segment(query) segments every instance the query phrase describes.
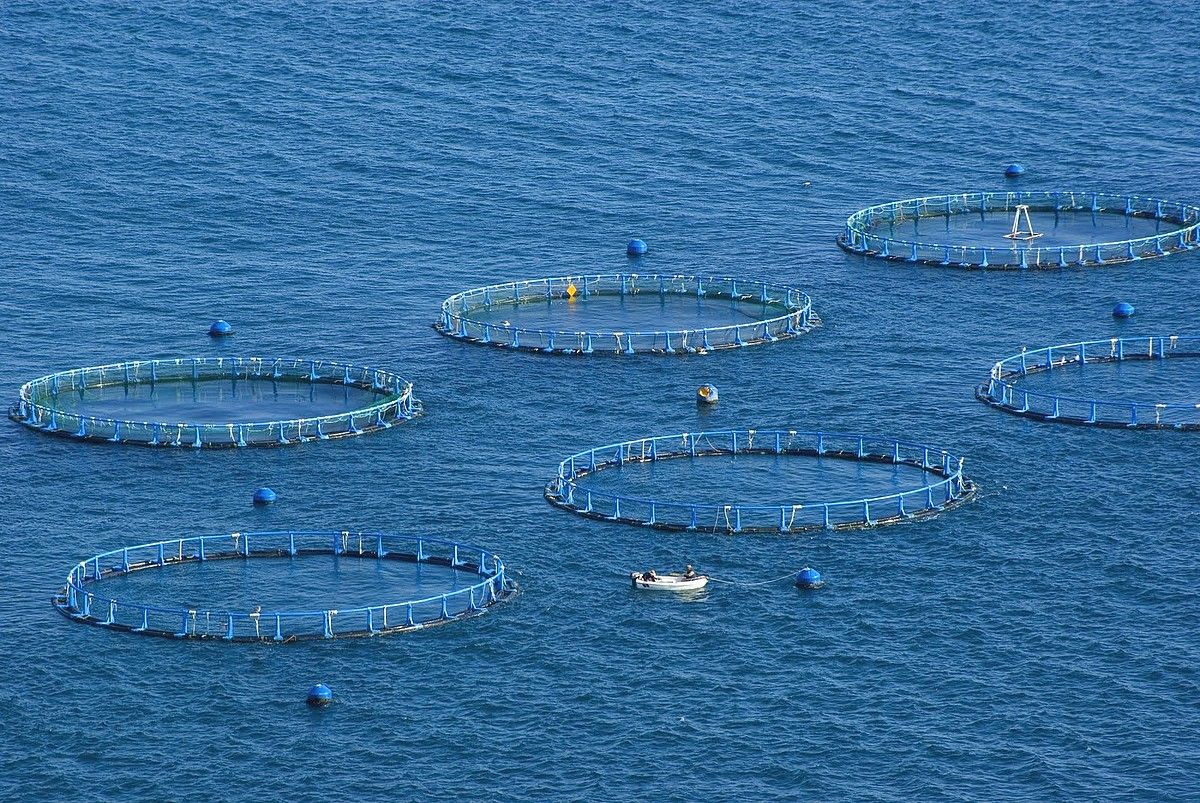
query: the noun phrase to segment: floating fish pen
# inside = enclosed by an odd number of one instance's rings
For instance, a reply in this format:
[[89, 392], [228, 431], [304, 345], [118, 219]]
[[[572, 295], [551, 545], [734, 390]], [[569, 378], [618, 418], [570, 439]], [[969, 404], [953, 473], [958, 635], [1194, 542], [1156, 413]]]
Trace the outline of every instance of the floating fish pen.
[[[499, 557], [477, 546], [438, 539], [379, 532], [321, 531], [280, 531], [276, 532], [246, 532], [165, 540], [103, 552], [80, 562], [69, 571], [64, 588], [54, 597], [53, 605], [71, 620], [121, 631], [183, 639], [284, 642], [383, 635], [420, 629], [481, 615], [518, 591]], [[415, 599], [387, 599], [387, 589], [380, 591], [380, 599], [364, 605], [280, 610], [208, 608], [131, 600], [123, 593], [120, 599], [105, 590], [105, 581], [151, 570], [171, 571], [171, 567], [220, 561], [252, 561], [271, 558], [292, 561], [333, 560], [397, 561], [424, 566], [435, 566], [473, 576], [470, 585]]]
[[743, 278], [625, 273], [621, 274], [553, 277], [486, 286], [453, 295], [444, 302], [435, 328], [444, 335], [473, 343], [558, 354], [692, 354], [768, 343], [805, 334], [821, 323], [809, 296], [795, 287]]
[[[20, 387], [19, 399], [9, 410], [11, 418], [37, 431], [73, 438], [143, 445], [206, 448], [283, 445], [352, 436], [385, 429], [419, 415], [423, 408], [413, 394], [413, 384], [390, 371], [319, 360], [248, 357], [215, 357], [137, 361], [71, 370], [40, 377]], [[294, 402], [286, 417], [280, 414], [281, 400]], [[316, 410], [320, 403], [334, 409]]]
[[[976, 485], [963, 475], [963, 459], [946, 451], [921, 444], [868, 435], [782, 430], [732, 430], [681, 434], [633, 440], [590, 449], [570, 456], [559, 464], [558, 474], [545, 487], [544, 496], [551, 504], [586, 517], [671, 530], [688, 530], [728, 533], [795, 533], [818, 529], [846, 529], [884, 525], [927, 517], [957, 505], [974, 495]], [[697, 460], [720, 455], [768, 455], [856, 461], [915, 467], [925, 475], [925, 484], [905, 491], [862, 498], [836, 499], [784, 499], [775, 504], [742, 504], [733, 499], [719, 503], [647, 498], [594, 489], [580, 482], [597, 473], [628, 464], [670, 460]]]
[[1200, 242], [1200, 206], [1130, 195], [1071, 192], [1021, 192], [986, 192], [936, 196], [892, 202], [863, 209], [851, 215], [837, 241], [844, 250], [855, 254], [928, 265], [981, 269], [1053, 269], [1100, 266], [1159, 257], [1197, 247]]
[[1080, 342], [1022, 351], [995, 364], [987, 381], [976, 388], [976, 398], [991, 406], [1014, 414], [1039, 420], [1090, 426], [1122, 428], [1194, 430], [1200, 429], [1200, 403], [1192, 401], [1143, 402], [1036, 391], [1022, 386], [1025, 377], [1104, 363], [1111, 364], [1139, 361], [1161, 362], [1171, 359], [1200, 357], [1200, 337], [1166, 336], [1142, 336]]

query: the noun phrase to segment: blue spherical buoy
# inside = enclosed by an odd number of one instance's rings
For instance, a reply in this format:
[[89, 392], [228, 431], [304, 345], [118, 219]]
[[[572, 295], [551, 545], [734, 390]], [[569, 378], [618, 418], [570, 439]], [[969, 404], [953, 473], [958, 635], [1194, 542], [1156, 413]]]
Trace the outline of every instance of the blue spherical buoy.
[[253, 502], [257, 505], [266, 505], [275, 502], [277, 498], [277, 494], [270, 487], [259, 487], [253, 493]]
[[716, 404], [719, 399], [718, 389], [713, 384], [703, 384], [697, 390], [697, 402], [704, 404]]
[[232, 326], [225, 320], [217, 320], [210, 325], [209, 332], [210, 336], [215, 337], [223, 337], [231, 335], [233, 332]]
[[647, 252], [648, 247], [645, 241], [640, 239], [632, 239], [628, 242], [627, 249], [627, 254], [630, 256], [639, 256], [643, 255]]
[[332, 690], [326, 685], [322, 683], [309, 688], [306, 700], [307, 704], [311, 707], [324, 707], [329, 705], [332, 701], [333, 697]]
[[1025, 168], [1019, 163], [1011, 163], [1005, 169], [1005, 176], [1009, 178], [1015, 178], [1025, 174]]
[[1122, 319], [1127, 318], [1133, 315], [1135, 311], [1135, 307], [1131, 304], [1127, 302], [1119, 302], [1113, 307], [1112, 314], [1114, 318]]
[[804, 589], [813, 589], [822, 586], [822, 577], [819, 571], [811, 567], [806, 566], [799, 571], [795, 576], [795, 583], [796, 587]]

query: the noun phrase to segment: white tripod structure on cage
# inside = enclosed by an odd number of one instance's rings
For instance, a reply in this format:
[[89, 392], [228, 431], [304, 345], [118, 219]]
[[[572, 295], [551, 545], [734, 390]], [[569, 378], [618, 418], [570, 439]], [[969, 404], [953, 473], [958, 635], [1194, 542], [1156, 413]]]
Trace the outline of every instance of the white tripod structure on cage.
[[[1010, 233], [1003, 235], [1006, 239], [1029, 241], [1044, 235], [1034, 232], [1030, 218], [1028, 205], [1017, 205], [1015, 211]], [[1024, 216], [1024, 221], [1025, 229], [1021, 230], [1021, 224], [1022, 216]]]

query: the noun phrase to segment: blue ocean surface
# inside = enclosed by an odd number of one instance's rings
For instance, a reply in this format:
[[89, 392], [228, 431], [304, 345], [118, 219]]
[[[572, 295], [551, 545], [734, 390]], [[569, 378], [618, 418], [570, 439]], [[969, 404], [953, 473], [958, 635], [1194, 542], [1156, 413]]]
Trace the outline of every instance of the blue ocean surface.
[[[848, 257], [833, 242], [851, 211], [893, 199], [1002, 188], [1125, 192], [1198, 202], [1200, 134], [1193, 87], [1200, 44], [1189, 4], [660, 4], [123, 4], [10, 2], [0, 9], [0, 340], [0, 385], [13, 401], [21, 383], [54, 370], [156, 357], [238, 355], [328, 358], [393, 369], [413, 380], [426, 415], [378, 434], [286, 448], [206, 451], [83, 443], [0, 424], [0, 678], [0, 799], [109, 800], [1191, 800], [1200, 797], [1200, 568], [1196, 553], [1200, 458], [1194, 433], [1087, 429], [1028, 420], [987, 408], [971, 396], [996, 360], [1030, 347], [1126, 334], [1194, 334], [1200, 315], [1200, 252], [1084, 270], [976, 273]], [[67, 622], [48, 603], [76, 561], [101, 551], [163, 538], [273, 528], [393, 530], [456, 537], [496, 550], [517, 575], [522, 595], [479, 618], [404, 636], [271, 645], [166, 641]], [[566, 454], [643, 435], [744, 427], [880, 433], [960, 452], [981, 491], [971, 503], [915, 524], [786, 538], [661, 532], [580, 518], [546, 505], [541, 489]], [[796, 285], [810, 294], [825, 325], [795, 340], [703, 356], [573, 358], [490, 349], [443, 338], [430, 328], [446, 295], [495, 281], [628, 270], [749, 276]], [[626, 571], [690, 563], [724, 581], [691, 601], [630, 590]], [[347, 599], [334, 570], [303, 575], [315, 606]], [[828, 583], [813, 593], [770, 581], [811, 563]], [[304, 707], [307, 687], [329, 683], [336, 701], [322, 712]], [[720, 403], [700, 410], [693, 395], [704, 381], [720, 388]], [[273, 507], [252, 507], [249, 494], [263, 484], [280, 493]], [[212, 341], [205, 332], [217, 317], [233, 323], [234, 336]], [[651, 246], [635, 264], [624, 253], [631, 236]], [[1138, 307], [1127, 322], [1109, 315], [1118, 299]], [[1028, 168], [1015, 183], [1002, 178], [1010, 160]], [[1131, 394], [1147, 374], [1120, 372]]]

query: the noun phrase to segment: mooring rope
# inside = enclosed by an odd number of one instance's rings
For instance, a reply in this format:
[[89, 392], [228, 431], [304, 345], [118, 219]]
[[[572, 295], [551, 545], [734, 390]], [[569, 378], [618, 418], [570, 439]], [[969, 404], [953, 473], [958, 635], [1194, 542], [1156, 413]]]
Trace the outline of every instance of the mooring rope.
[[710, 582], [746, 587], [756, 587], [763, 586], [779, 582], [785, 579], [789, 579], [795, 576], [795, 572], [790, 572], [779, 577], [764, 581], [751, 583], [742, 581], [720, 579], [709, 576]]

